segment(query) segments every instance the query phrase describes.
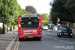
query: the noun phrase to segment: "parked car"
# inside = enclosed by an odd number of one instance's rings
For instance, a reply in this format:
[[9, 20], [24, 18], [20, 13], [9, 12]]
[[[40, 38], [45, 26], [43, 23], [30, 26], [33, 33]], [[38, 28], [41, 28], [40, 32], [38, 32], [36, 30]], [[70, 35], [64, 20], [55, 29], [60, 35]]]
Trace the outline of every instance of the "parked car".
[[42, 26], [42, 29], [48, 29], [48, 26]]
[[64, 35], [65, 37], [65, 35], [69, 37], [72, 37], [72, 30], [70, 28], [66, 27], [60, 27], [57, 34], [57, 37], [60, 37]]

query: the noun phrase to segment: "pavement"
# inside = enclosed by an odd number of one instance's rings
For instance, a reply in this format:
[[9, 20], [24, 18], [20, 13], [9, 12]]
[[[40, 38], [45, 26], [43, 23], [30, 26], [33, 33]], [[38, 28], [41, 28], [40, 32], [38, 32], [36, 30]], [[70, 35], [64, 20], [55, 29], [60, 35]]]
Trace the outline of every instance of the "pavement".
[[0, 34], [0, 50], [10, 50], [13, 44], [15, 39], [16, 39], [17, 35], [16, 31], [17, 32], [18, 31], [14, 30], [9, 32], [8, 32], [4, 34]]

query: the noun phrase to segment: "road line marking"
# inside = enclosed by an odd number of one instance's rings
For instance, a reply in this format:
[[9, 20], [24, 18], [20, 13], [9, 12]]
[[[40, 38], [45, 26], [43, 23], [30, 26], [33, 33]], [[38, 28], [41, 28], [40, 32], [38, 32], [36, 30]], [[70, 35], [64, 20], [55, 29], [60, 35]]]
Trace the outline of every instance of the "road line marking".
[[56, 38], [50, 37], [46, 35], [44, 35], [55, 40], [57, 40], [61, 42], [65, 42], [71, 44], [75, 44], [75, 43], [69, 42], [70, 41], [61, 40]]
[[62, 40], [57, 40], [62, 42], [64, 41]]
[[20, 42], [18, 40], [17, 50], [18, 50]]
[[21, 42], [17, 41], [15, 46], [14, 49], [14, 50], [18, 50], [19, 44]]
[[70, 44], [74, 44], [72, 43], [70, 42]]
[[16, 44], [14, 48], [14, 50], [16, 50], [17, 42], [16, 43]]
[[72, 42], [65, 41], [66, 43], [73, 44]]
[[52, 38], [56, 40], [58, 39], [56, 38]]

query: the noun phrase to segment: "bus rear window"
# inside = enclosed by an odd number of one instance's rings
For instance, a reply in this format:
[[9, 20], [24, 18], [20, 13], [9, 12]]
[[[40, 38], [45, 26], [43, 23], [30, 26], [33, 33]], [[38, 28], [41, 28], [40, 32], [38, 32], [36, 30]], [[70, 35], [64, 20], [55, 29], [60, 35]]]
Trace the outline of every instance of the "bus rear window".
[[26, 18], [21, 18], [20, 21], [22, 29], [34, 29], [38, 28], [39, 22], [39, 18], [37, 17], [24, 17]]

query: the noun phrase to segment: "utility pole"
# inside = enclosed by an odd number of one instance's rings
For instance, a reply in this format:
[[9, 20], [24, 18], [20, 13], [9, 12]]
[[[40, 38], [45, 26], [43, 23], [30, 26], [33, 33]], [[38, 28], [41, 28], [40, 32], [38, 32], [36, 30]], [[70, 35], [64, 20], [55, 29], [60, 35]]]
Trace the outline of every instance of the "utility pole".
[[4, 6], [4, 16], [3, 27], [3, 34], [5, 34], [5, 28], [4, 24], [5, 20], [5, 0], [3, 0]]
[[[13, 29], [15, 29], [15, 24], [13, 23]], [[15, 15], [13, 15], [14, 17], [15, 18]], [[15, 20], [15, 19], [14, 19]], [[15, 22], [15, 21], [14, 22]]]
[[[12, 15], [12, 0], [11, 1], [11, 17]], [[11, 29], [10, 31], [12, 31], [12, 26], [11, 26], [10, 30]], [[12, 22], [12, 21], [11, 20], [11, 22]]]
[[[7, 20], [8, 18], [8, 0], [7, 1]], [[8, 31], [8, 19], [7, 21], [7, 33]]]

